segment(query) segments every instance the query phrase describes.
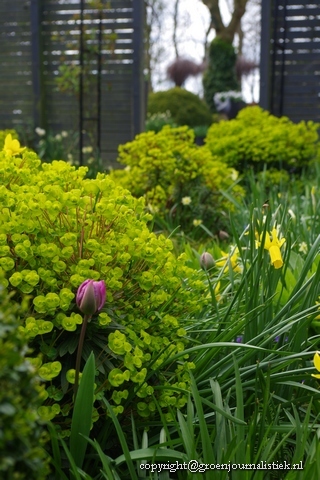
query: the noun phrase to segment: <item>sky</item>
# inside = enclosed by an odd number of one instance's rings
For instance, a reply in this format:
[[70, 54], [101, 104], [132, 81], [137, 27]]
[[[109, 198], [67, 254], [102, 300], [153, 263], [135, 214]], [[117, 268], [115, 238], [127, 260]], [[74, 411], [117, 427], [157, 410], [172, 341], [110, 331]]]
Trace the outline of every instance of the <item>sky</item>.
[[[179, 55], [193, 60], [200, 64], [204, 55], [204, 49], [203, 45], [206, 31], [210, 22], [210, 15], [208, 10], [201, 0], [180, 0], [179, 7], [179, 16], [178, 39]], [[172, 44], [172, 40], [173, 22], [172, 17], [166, 19], [162, 28], [162, 39], [165, 50], [163, 60], [159, 63], [155, 77], [156, 81], [154, 86], [156, 90], [164, 90], [170, 88], [173, 84], [166, 79], [166, 68], [175, 58], [175, 53]], [[257, 71], [253, 76], [243, 80], [242, 85], [242, 93], [244, 98], [248, 103], [259, 100], [259, 76]], [[256, 37], [254, 40], [255, 45], [252, 45], [252, 33], [254, 26], [249, 23], [252, 22], [252, 13], [254, 5], [250, 7], [249, 1], [249, 8], [243, 20], [244, 29], [248, 30], [248, 40], [251, 44], [245, 45], [245, 50], [246, 56], [257, 59], [258, 54], [257, 49], [259, 49]], [[184, 87], [196, 94], [203, 95], [201, 75], [196, 78], [192, 77], [187, 80]], [[222, 13], [223, 19], [226, 24], [230, 19], [230, 14], [225, 0], [220, 0], [220, 6]], [[211, 41], [214, 37], [214, 30], [209, 38]], [[169, 0], [168, 8], [173, 5]]]

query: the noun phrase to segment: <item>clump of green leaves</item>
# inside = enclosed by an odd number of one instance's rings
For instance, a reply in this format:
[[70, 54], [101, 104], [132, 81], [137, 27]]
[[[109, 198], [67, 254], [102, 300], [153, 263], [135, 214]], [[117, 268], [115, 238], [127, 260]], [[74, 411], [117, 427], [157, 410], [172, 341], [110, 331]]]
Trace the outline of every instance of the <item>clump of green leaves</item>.
[[26, 358], [27, 350], [27, 337], [18, 329], [19, 323], [19, 318], [27, 304], [19, 306], [6, 293], [2, 285], [0, 287], [0, 381], [1, 385], [0, 394], [0, 474], [1, 478], [23, 480], [40, 480], [45, 479], [48, 472], [46, 455], [43, 449], [46, 437], [37, 410], [40, 406], [46, 393], [39, 385], [39, 378], [35, 376], [35, 372], [30, 363]]
[[243, 194], [242, 188], [235, 184], [238, 174], [233, 168], [229, 168], [216, 157], [212, 156], [208, 149], [204, 147], [198, 147], [194, 142], [194, 132], [186, 127], [173, 128], [165, 127], [158, 133], [149, 132], [138, 135], [135, 140], [119, 147], [119, 161], [127, 166], [125, 169], [112, 172], [112, 177], [137, 197], [144, 195], [147, 205], [152, 213], [156, 213], [158, 218], [165, 219], [170, 217], [174, 224], [180, 226], [184, 231], [189, 233], [202, 223], [211, 229], [224, 228], [228, 225], [228, 212], [234, 210], [234, 205], [221, 191], [227, 191], [236, 198], [241, 198]]
[[223, 121], [212, 125], [209, 129], [206, 141], [207, 146], [212, 154], [217, 156], [228, 165], [236, 168], [241, 171], [245, 171], [249, 166], [258, 171], [263, 169], [264, 164], [268, 164], [268, 168], [283, 168], [287, 170], [299, 169], [311, 163], [316, 157], [319, 151], [319, 137], [317, 132], [319, 125], [311, 121], [295, 124], [286, 117], [277, 118], [257, 106], [242, 109], [235, 120]]
[[[93, 317], [87, 328], [83, 353], [84, 361], [93, 350], [97, 361], [94, 421], [105, 415], [105, 408], [98, 402], [106, 396], [117, 414], [130, 410], [147, 418], [156, 411], [153, 399], [154, 394], [165, 412], [171, 406], [183, 406], [188, 395], [177, 385], [187, 385], [189, 364], [187, 358], [178, 363], [174, 362], [162, 372], [161, 365], [178, 352], [182, 352], [188, 342], [184, 327], [202, 307], [201, 299], [205, 286], [199, 273], [185, 266], [184, 256], [176, 258], [172, 252], [172, 241], [149, 231], [147, 224], [152, 216], [145, 212], [144, 198], [136, 199], [126, 190], [115, 184], [109, 176], [98, 174], [97, 179], [85, 179], [86, 167], [76, 168], [62, 161], [42, 164], [34, 152], [25, 152], [22, 159], [0, 152], [0, 175], [2, 179], [0, 191], [0, 270], [4, 276], [2, 282], [14, 295], [15, 300], [21, 303], [27, 295], [30, 300], [30, 307], [22, 319], [20, 329], [28, 338], [33, 351], [31, 361], [46, 384], [47, 398], [39, 411], [43, 419], [58, 421], [62, 428], [67, 431], [71, 421], [69, 413], [73, 404], [73, 388], [76, 351], [83, 319], [75, 304], [75, 295], [78, 287], [85, 279], [104, 280], [107, 287], [107, 301], [102, 312]], [[154, 388], [160, 385], [170, 385], [170, 390]]]

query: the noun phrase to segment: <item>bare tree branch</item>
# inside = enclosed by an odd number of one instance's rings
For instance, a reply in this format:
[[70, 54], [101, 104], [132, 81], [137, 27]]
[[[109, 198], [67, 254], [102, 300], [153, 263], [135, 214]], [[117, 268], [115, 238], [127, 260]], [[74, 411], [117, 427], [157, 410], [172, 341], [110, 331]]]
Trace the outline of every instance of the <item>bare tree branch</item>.
[[219, 0], [202, 0], [203, 2], [209, 9], [212, 21], [212, 25], [216, 32], [217, 37], [219, 37], [227, 42], [232, 43], [234, 36], [237, 31], [242, 17], [243, 17], [248, 0], [234, 0], [234, 7], [231, 13], [231, 20], [227, 26], [224, 25], [219, 4]]

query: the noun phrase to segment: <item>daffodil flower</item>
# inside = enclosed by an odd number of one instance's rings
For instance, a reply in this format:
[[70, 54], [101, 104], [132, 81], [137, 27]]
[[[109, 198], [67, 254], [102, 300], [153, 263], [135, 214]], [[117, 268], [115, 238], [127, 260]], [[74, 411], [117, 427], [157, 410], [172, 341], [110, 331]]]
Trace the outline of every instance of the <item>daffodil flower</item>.
[[238, 259], [239, 251], [237, 247], [231, 254], [226, 253], [221, 250], [221, 254], [224, 255], [222, 259], [216, 262], [216, 266], [225, 268], [224, 269], [224, 273], [228, 268], [228, 260], [230, 261], [231, 267], [235, 272], [241, 272], [241, 268], [238, 263]]
[[16, 139], [12, 139], [12, 135], [10, 134], [8, 134], [5, 139], [3, 150], [4, 151], [10, 155], [13, 156], [20, 154], [21, 152], [25, 150], [26, 147], [21, 148], [20, 146], [20, 142]]
[[[277, 229], [273, 228], [271, 232], [266, 234], [264, 245], [264, 249], [268, 250], [270, 255], [271, 263], [275, 269], [280, 269], [283, 265], [283, 261], [280, 249], [285, 242], [285, 238], [278, 239]], [[258, 246], [260, 246], [263, 235], [263, 233], [260, 237], [260, 242], [257, 242]]]
[[[318, 372], [320, 372], [320, 352], [316, 352], [314, 356], [313, 361], [314, 365]], [[320, 379], [320, 373], [316, 374], [312, 374], [313, 377]]]

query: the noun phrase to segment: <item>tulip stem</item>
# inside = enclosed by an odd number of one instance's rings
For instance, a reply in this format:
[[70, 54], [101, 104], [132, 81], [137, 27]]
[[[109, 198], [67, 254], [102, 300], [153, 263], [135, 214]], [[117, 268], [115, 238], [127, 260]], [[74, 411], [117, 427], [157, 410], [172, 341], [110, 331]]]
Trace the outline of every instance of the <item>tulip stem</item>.
[[77, 390], [78, 392], [79, 378], [80, 368], [82, 353], [84, 340], [88, 321], [91, 317], [91, 315], [84, 315], [84, 317], [80, 334], [77, 353], [76, 362], [74, 390], [74, 401], [76, 400]]

